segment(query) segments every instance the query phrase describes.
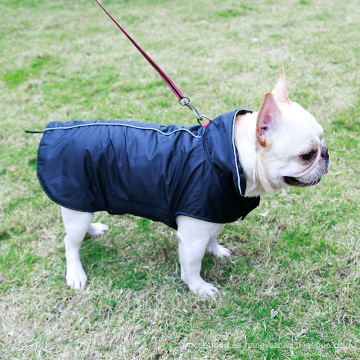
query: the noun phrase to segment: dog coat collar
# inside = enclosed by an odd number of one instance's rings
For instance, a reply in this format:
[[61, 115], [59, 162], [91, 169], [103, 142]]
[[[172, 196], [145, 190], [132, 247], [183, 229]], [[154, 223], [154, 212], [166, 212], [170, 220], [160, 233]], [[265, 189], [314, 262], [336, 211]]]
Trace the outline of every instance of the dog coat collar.
[[47, 195], [55, 202], [67, 208], [84, 212], [107, 211], [111, 214], [130, 214], [162, 222], [176, 230], [176, 216], [184, 215], [212, 222], [227, 223], [244, 217], [259, 204], [259, 197], [245, 197], [246, 181], [234, 141], [234, 125], [236, 115], [252, 111], [245, 109], [239, 109], [216, 118], [205, 128], [199, 125], [188, 127], [174, 125], [166, 126], [128, 121], [52, 122], [46, 127], [38, 149], [37, 172], [40, 183]]

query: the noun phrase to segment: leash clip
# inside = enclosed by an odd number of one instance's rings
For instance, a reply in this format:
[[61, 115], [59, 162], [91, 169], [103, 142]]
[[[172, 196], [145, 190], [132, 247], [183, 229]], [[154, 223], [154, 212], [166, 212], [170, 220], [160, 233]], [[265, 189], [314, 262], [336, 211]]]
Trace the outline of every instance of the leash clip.
[[186, 96], [179, 100], [180, 105], [182, 106], [186, 106], [191, 110], [192, 110], [196, 117], [199, 124], [199, 125], [204, 126], [201, 122], [204, 118], [208, 120], [208, 121], [212, 121], [211, 119], [204, 115], [200, 115], [200, 114], [194, 106], [190, 103], [190, 99]]

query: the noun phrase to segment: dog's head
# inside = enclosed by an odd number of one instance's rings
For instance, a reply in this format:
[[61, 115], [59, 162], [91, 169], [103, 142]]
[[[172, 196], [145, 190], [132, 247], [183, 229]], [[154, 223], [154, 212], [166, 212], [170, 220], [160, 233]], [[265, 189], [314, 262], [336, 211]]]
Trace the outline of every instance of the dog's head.
[[256, 135], [259, 166], [262, 170], [259, 175], [261, 183], [267, 183], [265, 191], [271, 193], [286, 185], [303, 187], [317, 184], [328, 169], [329, 157], [328, 150], [324, 143], [323, 132], [322, 128], [312, 115], [298, 104], [289, 100], [286, 89], [284, 68], [282, 71], [280, 77], [272, 93], [266, 93], [257, 116]]

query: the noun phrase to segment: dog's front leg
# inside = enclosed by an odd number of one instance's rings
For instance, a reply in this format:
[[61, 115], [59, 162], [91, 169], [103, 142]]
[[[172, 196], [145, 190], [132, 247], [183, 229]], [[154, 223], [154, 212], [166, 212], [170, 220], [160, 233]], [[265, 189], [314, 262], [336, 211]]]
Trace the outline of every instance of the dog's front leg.
[[176, 220], [178, 227], [177, 235], [179, 244], [179, 255], [181, 267], [181, 278], [188, 286], [191, 291], [201, 296], [205, 295], [212, 296], [218, 292], [218, 289], [213, 285], [204, 281], [200, 276], [201, 262], [210, 240], [216, 239], [219, 232], [223, 225], [204, 221], [189, 217], [183, 216], [178, 216]]

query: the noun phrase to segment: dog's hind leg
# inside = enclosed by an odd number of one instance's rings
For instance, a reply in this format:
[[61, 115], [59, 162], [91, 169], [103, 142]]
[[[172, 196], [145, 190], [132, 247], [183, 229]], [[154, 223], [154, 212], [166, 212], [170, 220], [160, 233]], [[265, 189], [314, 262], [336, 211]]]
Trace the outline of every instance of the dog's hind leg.
[[61, 211], [66, 233], [65, 239], [66, 263], [67, 264], [66, 279], [67, 285], [72, 289], [83, 289], [85, 286], [87, 281], [87, 277], [81, 263], [79, 251], [82, 242], [86, 233], [93, 230], [90, 226], [94, 213], [89, 213], [76, 211], [61, 207]]

